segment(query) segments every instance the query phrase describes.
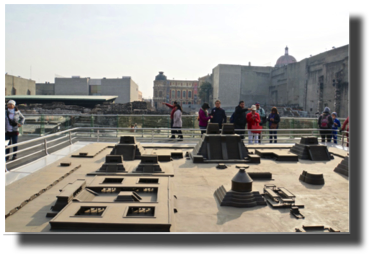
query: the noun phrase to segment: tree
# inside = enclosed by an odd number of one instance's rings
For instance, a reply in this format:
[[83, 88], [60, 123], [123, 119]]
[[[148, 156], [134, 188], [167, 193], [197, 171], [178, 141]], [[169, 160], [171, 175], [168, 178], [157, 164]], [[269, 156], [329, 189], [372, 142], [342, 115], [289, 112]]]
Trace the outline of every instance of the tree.
[[211, 83], [207, 82], [203, 82], [200, 87], [199, 96], [202, 102], [202, 103], [207, 102], [209, 103], [210, 96], [213, 92], [213, 88]]

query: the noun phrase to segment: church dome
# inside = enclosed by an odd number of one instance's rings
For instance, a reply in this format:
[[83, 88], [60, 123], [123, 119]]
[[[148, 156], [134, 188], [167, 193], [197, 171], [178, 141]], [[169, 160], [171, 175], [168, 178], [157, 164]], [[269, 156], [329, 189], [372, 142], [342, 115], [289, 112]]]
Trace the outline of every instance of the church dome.
[[297, 62], [295, 58], [292, 56], [288, 54], [288, 47], [286, 47], [285, 50], [285, 55], [281, 56], [277, 61], [275, 67], [280, 67], [284, 66], [288, 64]]
[[167, 80], [167, 77], [162, 73], [164, 72], [159, 72], [159, 76], [158, 74], [155, 78], [156, 81], [161, 80]]

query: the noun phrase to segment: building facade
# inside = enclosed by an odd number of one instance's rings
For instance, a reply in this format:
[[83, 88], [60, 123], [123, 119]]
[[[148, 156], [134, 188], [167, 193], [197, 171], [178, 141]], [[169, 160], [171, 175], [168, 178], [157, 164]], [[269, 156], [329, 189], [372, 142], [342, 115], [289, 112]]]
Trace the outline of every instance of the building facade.
[[27, 79], [7, 74], [5, 74], [5, 96], [14, 95], [36, 95], [36, 84], [34, 80]]
[[53, 83], [46, 82], [44, 83], [36, 83], [36, 95], [55, 95], [55, 84]]
[[139, 94], [138, 85], [133, 81], [131, 77], [127, 76], [123, 76], [122, 78], [112, 78], [92, 79], [88, 77], [83, 78], [79, 76], [74, 76], [71, 78], [55, 78], [55, 95], [105, 95], [103, 96], [110, 95], [108, 96], [117, 95], [118, 97], [114, 103], [126, 103], [136, 101], [140, 101]]
[[154, 89], [153, 99], [154, 103], [154, 107], [158, 110], [163, 110], [168, 108], [161, 103], [163, 102], [173, 104], [175, 100], [181, 105], [190, 105], [197, 104], [197, 100], [198, 88], [199, 80], [168, 80], [166, 76], [161, 72], [158, 73], [160, 74], [155, 77], [153, 91]]
[[265, 109], [269, 109], [273, 106], [282, 107], [291, 107], [307, 112], [308, 116], [313, 116], [318, 112], [322, 112], [327, 105], [332, 111], [336, 111], [340, 117], [347, 117], [349, 113], [349, 46], [346, 45], [302, 60], [298, 62], [293, 57], [288, 55], [288, 48], [286, 48], [286, 54], [278, 59], [276, 67], [264, 67], [237, 65], [228, 65], [222, 64], [218, 65], [212, 70], [211, 79], [213, 87], [213, 100], [219, 99], [222, 103], [223, 108], [230, 108], [230, 112], [236, 106], [240, 100], [245, 100], [245, 105], [250, 106], [258, 101]]

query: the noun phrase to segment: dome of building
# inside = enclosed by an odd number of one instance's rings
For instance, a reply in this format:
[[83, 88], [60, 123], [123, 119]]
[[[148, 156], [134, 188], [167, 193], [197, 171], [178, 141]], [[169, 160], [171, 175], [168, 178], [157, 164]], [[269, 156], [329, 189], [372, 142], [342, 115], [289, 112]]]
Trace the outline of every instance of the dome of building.
[[295, 58], [292, 56], [288, 54], [288, 47], [286, 47], [285, 50], [285, 55], [281, 56], [277, 61], [275, 67], [280, 67], [284, 66], [288, 64], [297, 62]]
[[158, 74], [155, 78], [156, 82], [158, 80], [167, 80], [167, 77], [162, 73], [164, 72], [159, 72], [159, 76]]

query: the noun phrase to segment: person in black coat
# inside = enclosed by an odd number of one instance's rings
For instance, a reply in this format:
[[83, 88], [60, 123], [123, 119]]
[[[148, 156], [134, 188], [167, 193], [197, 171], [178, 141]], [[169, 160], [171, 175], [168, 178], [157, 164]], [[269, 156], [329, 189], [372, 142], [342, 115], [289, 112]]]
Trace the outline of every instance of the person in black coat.
[[[234, 119], [234, 128], [237, 129], [245, 129], [247, 121], [246, 118], [246, 112], [253, 110], [250, 108], [245, 108], [245, 104], [244, 101], [240, 101], [238, 106], [236, 106], [235, 111], [233, 115]], [[245, 131], [236, 131], [236, 134], [239, 134], [242, 140], [244, 137]]]
[[278, 111], [276, 107], [272, 107], [271, 112], [268, 118], [269, 120], [269, 126], [270, 132], [269, 130], [270, 138], [270, 143], [272, 143], [272, 139], [274, 139], [274, 143], [277, 143], [277, 130], [279, 127], [280, 117], [278, 113]]
[[211, 110], [211, 114], [213, 117], [210, 122], [213, 123], [218, 123], [220, 129], [222, 128], [222, 124], [227, 122], [227, 117], [224, 109], [220, 108], [221, 104], [220, 100], [216, 100], [215, 103], [215, 107]]

